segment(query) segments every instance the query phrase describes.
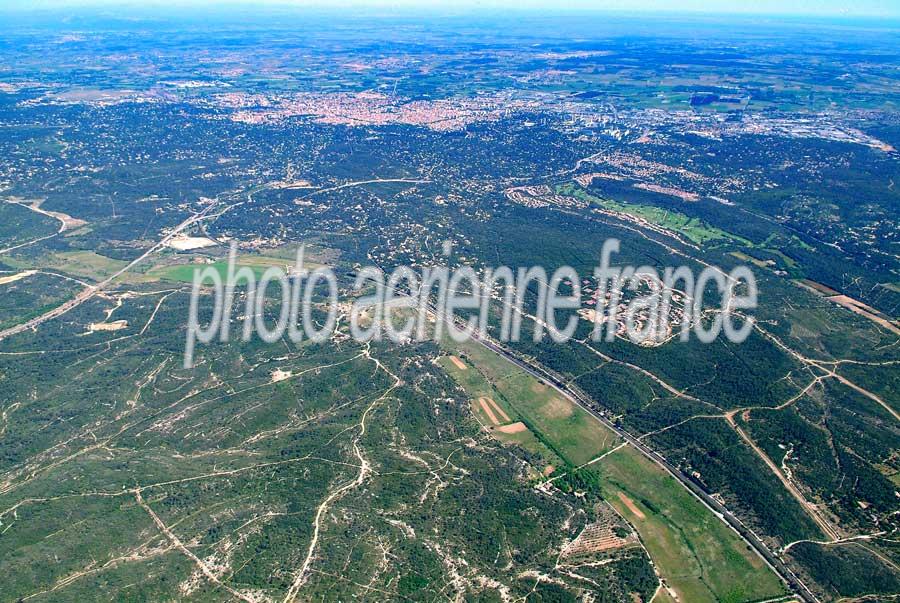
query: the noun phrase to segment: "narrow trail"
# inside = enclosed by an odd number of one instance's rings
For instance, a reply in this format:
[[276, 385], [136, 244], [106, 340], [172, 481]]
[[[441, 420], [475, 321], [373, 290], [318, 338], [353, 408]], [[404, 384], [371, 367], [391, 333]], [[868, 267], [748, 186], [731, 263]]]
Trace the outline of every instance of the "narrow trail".
[[396, 381], [379, 397], [370, 404], [363, 413], [357, 426], [358, 430], [352, 441], [353, 451], [359, 461], [359, 471], [356, 478], [333, 491], [324, 499], [317, 509], [313, 524], [313, 534], [303, 563], [294, 575], [294, 580], [282, 603], [290, 603], [295, 601], [300, 590], [306, 582], [319, 540], [323, 517], [330, 504], [337, 500], [350, 491], [361, 486], [372, 470], [370, 463], [363, 453], [359, 442], [366, 432], [366, 419], [372, 410], [389, 396], [391, 392], [402, 384], [402, 380], [387, 368], [376, 358], [370, 355], [370, 345], [367, 346], [362, 355], [374, 362], [377, 368], [383, 370]]
[[720, 407], [710, 402], [699, 399], [696, 397], [676, 388], [653, 373], [637, 365], [611, 357], [590, 346], [586, 339], [577, 341], [596, 355], [606, 361], [623, 366], [640, 373], [653, 381], [659, 385], [665, 390], [674, 396], [680, 398], [721, 409]]
[[[586, 467], [598, 462], [622, 448], [628, 445], [628, 441], [623, 441], [611, 449], [588, 461], [574, 468], [574, 472]], [[570, 473], [566, 472], [539, 483], [535, 488], [540, 489], [553, 482], [564, 477]]]
[[819, 509], [815, 504], [810, 502], [793, 482], [789, 478], [756, 443], [750, 436], [735, 420], [735, 416], [753, 410], [779, 410], [789, 407], [829, 375], [816, 376], [808, 385], [795, 396], [783, 403], [775, 407], [752, 406], [739, 408], [720, 414], [707, 414], [693, 415], [675, 423], [654, 431], [643, 434], [637, 439], [642, 440], [678, 427], [694, 420], [701, 419], [723, 419], [750, 448], [754, 453], [766, 466], [823, 532], [828, 538], [837, 539], [841, 537], [834, 526]]
[[[868, 398], [880, 406], [895, 419], [900, 421], [900, 414], [876, 394], [860, 386], [844, 376], [837, 373], [837, 367], [843, 363], [852, 363], [852, 360], [839, 359], [834, 361], [825, 361], [809, 358], [786, 345], [778, 338], [761, 327], [758, 322], [754, 322], [754, 329], [808, 369], [816, 369], [826, 374], [816, 376], [813, 381], [796, 396], [776, 408], [781, 409], [794, 403], [813, 387], [827, 378], [833, 378], [845, 386]], [[816, 506], [806, 500], [804, 496], [758, 446], [747, 433], [734, 422], [733, 415], [754, 408], [749, 407], [716, 415], [712, 414], [696, 415], [662, 429], [639, 436], [640, 440], [675, 427], [697, 418], [724, 418], [741, 438], [775, 475], [827, 536], [836, 539], [841, 536]], [[700, 400], [670, 385], [649, 371], [638, 366], [611, 358], [594, 349], [585, 342], [580, 342], [605, 360], [618, 363], [638, 372], [651, 379], [670, 393], [676, 396], [720, 408], [714, 404]], [[682, 250], [676, 249], [642, 232], [640, 228], [624, 226], [626, 228], [661, 246], [668, 251], [687, 258], [709, 268], [708, 263]], [[577, 213], [564, 211], [562, 213]]]
[[[841, 359], [830, 361], [822, 361], [806, 357], [782, 342], [778, 338], [761, 327], [757, 320], [753, 324], [755, 330], [774, 343], [781, 349], [807, 367], [811, 366], [824, 371], [844, 385], [867, 397], [881, 406], [897, 420], [900, 421], [900, 414], [889, 405], [879, 396], [865, 389], [843, 376], [836, 373], [836, 365], [854, 361]], [[716, 267], [686, 251], [674, 247], [650, 236], [638, 226], [630, 226], [599, 219], [596, 214], [588, 214], [558, 208], [556, 211], [590, 220], [596, 220], [634, 232], [647, 240], [660, 246], [667, 251], [695, 262], [705, 267], [712, 268]], [[663, 382], [644, 369], [632, 365], [631, 367], [642, 372], [662, 385]], [[827, 369], [824, 365], [835, 365], [835, 369]], [[730, 276], [718, 269], [730, 280]], [[573, 171], [577, 170], [577, 166]]]
[[153, 550], [148, 550], [149, 545], [160, 536], [157, 535], [146, 541], [137, 548], [126, 554], [111, 558], [101, 565], [91, 565], [60, 578], [49, 588], [20, 597], [17, 601], [26, 601], [64, 589], [88, 576], [100, 574], [116, 568], [121, 564], [144, 562], [167, 554], [176, 548], [173, 544]]
[[[806, 500], [803, 494], [768, 456], [734, 420], [736, 414], [754, 408], [744, 408], [726, 412], [715, 404], [700, 400], [672, 386], [649, 371], [633, 364], [619, 361], [595, 350], [585, 342], [580, 342], [606, 361], [623, 365], [642, 374], [673, 395], [718, 408], [722, 413], [697, 415], [656, 431], [642, 435], [636, 439], [640, 440], [701, 417], [723, 419], [764, 463], [807, 513], [825, 535], [835, 541], [841, 538], [841, 534], [828, 520], [820, 508]], [[870, 363], [860, 362], [849, 359], [819, 360], [808, 358], [790, 347], [762, 327], [758, 322], [754, 322], [754, 328], [763, 336], [810, 371], [814, 379], [796, 395], [776, 408], [783, 409], [793, 404], [824, 380], [831, 378], [876, 403], [896, 420], [900, 420], [900, 414], [876, 394], [862, 387], [843, 375], [837, 373], [840, 364], [851, 364], [892, 365], [898, 362]], [[639, 224], [631, 225], [621, 224], [594, 214], [564, 210], [557, 210], [562, 213], [577, 215], [586, 219], [600, 221], [635, 233], [676, 255], [682, 256], [703, 266], [710, 267], [708, 263], [688, 252], [661, 241], [642, 231]], [[807, 590], [806, 594], [815, 599]], [[573, 171], [580, 166], [580, 162]]]
[[872, 534], [865, 534], [842, 538], [831, 541], [823, 541], [807, 539], [802, 539], [794, 541], [784, 546], [781, 551], [783, 554], [787, 552], [796, 545], [804, 543], [808, 543], [826, 546], [841, 544], [863, 540], [872, 540], [877, 539], [889, 533], [888, 532], [883, 531]]
[[[836, 372], [836, 365], [847, 362], [846, 360], [826, 361], [806, 357], [788, 346], [775, 336], [755, 323], [754, 328], [778, 347], [807, 367], [813, 367], [826, 373], [828, 377], [834, 378], [841, 383], [880, 405], [885, 410], [896, 420], [900, 423], [900, 414], [884, 401], [881, 397], [862, 387]], [[835, 368], [825, 368], [830, 364]]]
[[356, 181], [314, 191], [300, 198], [302, 201], [315, 196], [348, 188], [367, 185], [367, 184], [388, 183], [424, 184], [432, 181], [425, 179], [414, 179], [394, 178], [392, 179], [375, 179], [360, 181]]
[[231, 588], [220, 581], [218, 577], [214, 574], [206, 564], [184, 545], [181, 541], [165, 524], [144, 500], [139, 490], [133, 490], [137, 504], [148, 513], [161, 532], [167, 537], [176, 548], [193, 561], [208, 580], [220, 587], [234, 597], [247, 603], [258, 603], [255, 600]]
[[87, 287], [70, 300], [28, 321], [0, 331], [0, 340], [36, 327], [41, 324], [64, 314], [86, 302], [101, 292], [119, 277], [165, 246], [173, 238], [194, 224], [206, 219], [218, 217], [242, 203], [235, 203], [214, 214], [212, 210], [218, 207], [215, 203], [186, 219], [176, 226], [166, 235], [137, 258], [101, 282]]
[[840, 536], [837, 531], [816, 506], [808, 501], [803, 494], [783, 473], [780, 469], [769, 457], [734, 420], [735, 410], [725, 415], [726, 421], [763, 462], [779, 480], [785, 488], [795, 499], [823, 532], [832, 539], [838, 539]]
[[[815, 371], [822, 373], [815, 376], [809, 384], [793, 397], [777, 406], [771, 407], [753, 406], [740, 408], [718, 415], [703, 414], [692, 416], [658, 430], [644, 434], [638, 439], [643, 439], [677, 427], [695, 419], [725, 419], [728, 424], [762, 461], [798, 502], [807, 514], [833, 543], [842, 541], [841, 534], [816, 505], [807, 500], [799, 489], [758, 445], [746, 431], [736, 423], [734, 417], [738, 414], [754, 410], [781, 410], [790, 406], [809, 392], [812, 388], [828, 379], [833, 378], [845, 386], [875, 402], [891, 415], [896, 420], [900, 421], [900, 415], [880, 397], [837, 373], [837, 368], [840, 364], [857, 363], [852, 360], [840, 359], [832, 361], [819, 360], [807, 357], [785, 344], [778, 338], [764, 329], [758, 324], [754, 324], [755, 329], [784, 352], [793, 358], [815, 375]], [[872, 364], [888, 366], [896, 363], [896, 360]]]
[[8, 203], [26, 208], [34, 212], [54, 219], [59, 221], [60, 225], [57, 231], [49, 235], [40, 237], [21, 243], [0, 250], [0, 255], [38, 243], [58, 236], [68, 229], [71, 221], [72, 225], [80, 225], [85, 223], [63, 213], [44, 210], [40, 207], [43, 200], [37, 200], [30, 203], [15, 201], [7, 201]]
[[[218, 389], [219, 384], [214, 384], [207, 388], [194, 391], [152, 414], [123, 424], [111, 435], [44, 465], [18, 465], [0, 474], [0, 494], [6, 494], [38, 478], [52, 469], [82, 456], [92, 451], [105, 448], [128, 431], [154, 420], [189, 400]], [[273, 383], [269, 381], [196, 402], [194, 408], [262, 388], [271, 387]], [[297, 379], [309, 373], [342, 365], [366, 356], [364, 352], [334, 363], [307, 368], [292, 375], [289, 379]], [[71, 441], [89, 435], [93, 436], [97, 428], [79, 434], [44, 451], [40, 454], [49, 455]], [[177, 483], [208, 477], [215, 474], [209, 474], [158, 484]], [[118, 416], [115, 421], [129, 417], [136, 409], [130, 406], [123, 414]], [[306, 459], [302, 457], [298, 459], [290, 459], [286, 461], [277, 461], [270, 464], [279, 464]], [[253, 467], [248, 467], [230, 471], [236, 473]], [[14, 480], [27, 472], [27, 477], [18, 481]], [[231, 472], [216, 472], [216, 475], [225, 475]], [[144, 430], [134, 433], [139, 436]]]

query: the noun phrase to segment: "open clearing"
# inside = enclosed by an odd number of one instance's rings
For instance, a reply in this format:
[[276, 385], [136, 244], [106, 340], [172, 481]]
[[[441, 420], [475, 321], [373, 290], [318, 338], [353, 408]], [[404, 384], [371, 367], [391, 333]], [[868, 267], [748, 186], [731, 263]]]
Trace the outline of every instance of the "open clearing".
[[[226, 258], [209, 263], [201, 263], [179, 264], [154, 268], [147, 273], [166, 280], [193, 283], [195, 271], [211, 267], [218, 272], [222, 280], [226, 278], [228, 270], [228, 262]], [[269, 267], [275, 267], [283, 269], [286, 273], [290, 273], [294, 266], [294, 260], [283, 258], [261, 255], [250, 254], [237, 256], [235, 270], [246, 267], [252, 271], [258, 280]], [[312, 270], [322, 265], [304, 261], [304, 268]], [[238, 279], [237, 284], [243, 282]]]
[[277, 369], [271, 372], [271, 382], [275, 383], [286, 380], [292, 377], [293, 374], [292, 371], [288, 371], [279, 369]]
[[550, 388], [542, 385], [537, 379], [474, 341], [453, 344], [453, 349], [466, 359], [476, 370], [469, 370], [464, 378], [458, 370], [452, 373], [471, 396], [492, 398], [502, 408], [509, 410], [507, 414], [513, 420], [520, 420], [572, 467], [581, 465], [618, 445], [621, 439], [588, 413]]
[[92, 323], [89, 325], [88, 332], [97, 332], [118, 331], [127, 328], [128, 324], [127, 320], [117, 320], [110, 322]]
[[573, 405], [565, 399], [558, 397], [551, 400], [543, 406], [542, 413], [549, 417], [556, 418], [565, 418], [571, 416], [573, 409]]
[[[33, 262], [28, 268], [40, 267], [52, 269], [72, 276], [96, 280], [101, 280], [110, 276], [128, 263], [101, 255], [91, 251], [68, 251], [54, 253], [44, 256]], [[11, 265], [21, 264], [24, 268], [26, 263], [10, 258], [5, 261]]]
[[[489, 417], [477, 402], [479, 398], [496, 395], [494, 390], [479, 371], [473, 370], [460, 369], [447, 355], [437, 361], [465, 390], [470, 399], [470, 406], [474, 414], [483, 425], [490, 425]], [[552, 474], [556, 466], [564, 465], [563, 459], [558, 455], [525, 426], [526, 430], [519, 430], [511, 433], [495, 429], [490, 430], [491, 436], [504, 443], [517, 445], [528, 451], [538, 455], [547, 463], [544, 467], [535, 467], [535, 477], [542, 475], [546, 476]], [[515, 413], [510, 411], [515, 419]]]
[[754, 552], [750, 551], [740, 538], [716, 517], [671, 476], [631, 447], [623, 447], [590, 467], [603, 477], [604, 491], [617, 494], [609, 497], [609, 502], [637, 529], [646, 548], [670, 587], [677, 593], [679, 600], [694, 603], [721, 601], [735, 602], [761, 600], [787, 594], [778, 578]]
[[[787, 593], [777, 575], [726, 525], [670, 475], [630, 446], [623, 446], [583, 470], [598, 472], [608, 502], [636, 528], [651, 558], [679, 601], [692, 603], [719, 602], [738, 603], [779, 597]], [[581, 465], [621, 444], [621, 440], [593, 417], [518, 367], [475, 342], [451, 345], [475, 370], [462, 371], [444, 357], [441, 363], [473, 399], [491, 397], [502, 402], [529, 430], [515, 434], [503, 434], [498, 427], [490, 432], [499, 439], [527, 435], [534, 439], [529, 444], [516, 442], [530, 450], [545, 455], [548, 448], [571, 465]], [[672, 600], [671, 594], [657, 594], [657, 601]], [[550, 464], [554, 464], [549, 456], [543, 456]]]
[[[121, 271], [129, 262], [108, 257], [92, 251], [80, 250], [77, 251], [52, 252], [36, 258], [4, 257], [4, 263], [16, 268], [30, 272], [37, 270], [48, 270], [80, 279], [100, 282]], [[129, 283], [141, 283], [155, 281], [159, 278], [136, 271], [130, 271], [120, 275], [117, 280]]]
[[694, 243], [699, 244], [722, 240], [732, 240], [746, 243], [750, 243], [740, 237], [712, 226], [696, 218], [653, 205], [626, 203], [598, 197], [590, 194], [582, 189], [570, 184], [566, 184], [557, 188], [558, 193], [567, 196], [571, 196], [599, 206], [611, 211], [636, 218], [658, 226], [665, 229], [679, 233]]
[[0, 277], [0, 285], [9, 284], [28, 277], [33, 275], [38, 272], [34, 270], [27, 270], [8, 276]]
[[[102, 255], [93, 251], [79, 250], [75, 251], [52, 252], [33, 258], [29, 257], [5, 256], [4, 263], [10, 266], [31, 274], [42, 270], [49, 271], [88, 281], [102, 281], [121, 271], [129, 262]], [[137, 270], [130, 270], [117, 277], [117, 281], [128, 283], [145, 283], [159, 280], [158, 276], [147, 274]]]

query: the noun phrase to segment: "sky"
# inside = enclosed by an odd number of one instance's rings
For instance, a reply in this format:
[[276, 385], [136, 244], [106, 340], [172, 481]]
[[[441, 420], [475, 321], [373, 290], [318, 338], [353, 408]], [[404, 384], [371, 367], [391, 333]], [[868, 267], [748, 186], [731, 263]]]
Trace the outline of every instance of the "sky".
[[156, 5], [170, 7], [174, 5], [213, 9], [238, 5], [267, 5], [279, 7], [304, 7], [327, 8], [333, 7], [384, 8], [450, 9], [456, 11], [470, 9], [513, 9], [550, 10], [554, 12], [596, 10], [639, 12], [669, 12], [739, 14], [800, 15], [819, 17], [870, 17], [875, 16], [900, 18], [900, 0], [266, 0], [254, 2], [245, 0], [2, 0], [4, 8], [16, 10], [71, 8], [88, 6], [107, 7]]

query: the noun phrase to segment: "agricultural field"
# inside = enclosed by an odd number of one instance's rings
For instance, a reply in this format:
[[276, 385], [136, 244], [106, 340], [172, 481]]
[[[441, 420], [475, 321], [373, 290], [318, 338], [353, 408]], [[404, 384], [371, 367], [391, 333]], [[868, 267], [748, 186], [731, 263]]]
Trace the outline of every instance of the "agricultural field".
[[[487, 395], [501, 396], [506, 407], [525, 414], [512, 416], [512, 420], [521, 418], [531, 427], [538, 438], [514, 441], [491, 425], [491, 420], [481, 422], [490, 433], [502, 441], [519, 445], [538, 455], [547, 455], [536, 444], [544, 443], [568, 462], [564, 471], [585, 471], [593, 474], [603, 497], [635, 528], [668, 589], [680, 600], [740, 602], [775, 598], [785, 593], [784, 587], [764, 561], [747, 547], [737, 535], [672, 477], [644, 457], [632, 447], [625, 445], [588, 413], [570, 401], [553, 397], [552, 390], [519, 368], [478, 344], [449, 345], [469, 362], [454, 355], [441, 357], [440, 362], [473, 400], [484, 400]], [[574, 431], [582, 434], [582, 442], [603, 437], [606, 446], [579, 457], [574, 463], [565, 453], [573, 451], [566, 446], [571, 429], [560, 429], [558, 419], [575, 415], [586, 425]], [[584, 436], [586, 430], [595, 430], [598, 435], [590, 439]], [[665, 600], [669, 591], [665, 591], [658, 600]]]
[[620, 443], [618, 437], [581, 408], [532, 376], [475, 342], [467, 342], [452, 346], [471, 366], [471, 370], [461, 370], [454, 365], [450, 372], [475, 400], [485, 397], [498, 400], [502, 406], [512, 411], [511, 418], [522, 422], [568, 466], [574, 467], [582, 465], [609, 451]]
[[761, 558], [747, 548], [737, 535], [697, 500], [679, 483], [629, 446], [609, 454], [589, 470], [599, 473], [604, 493], [611, 503], [638, 531], [650, 555], [668, 584], [682, 601], [751, 601], [775, 598], [785, 592], [783, 586]]
[[[900, 105], [896, 87], [900, 27], [892, 21], [603, 15], [437, 16], [224, 8], [209, 13], [133, 8], [14, 10], [0, 5], [0, 267], [0, 603], [56, 601], [466, 601], [542, 603], [832, 603], [900, 598]], [[612, 305], [644, 325], [652, 324], [654, 281], [641, 281], [613, 302], [596, 274], [606, 242], [619, 243], [609, 268], [723, 274], [746, 266], [756, 286], [755, 308], [729, 304], [719, 280], [672, 283], [676, 322], [649, 341], [632, 341], [622, 318], [597, 340], [593, 321]], [[285, 272], [297, 292], [305, 276], [289, 272], [302, 245], [306, 269], [327, 268], [338, 288], [333, 301], [323, 285], [309, 289], [309, 314], [269, 338], [256, 328], [283, 325], [278, 287], [237, 287], [229, 315], [217, 316], [218, 290], [192, 286], [198, 269], [227, 277], [232, 244], [236, 270]], [[480, 341], [390, 333], [375, 328], [384, 312], [436, 326], [447, 295], [475, 294], [453, 319], [486, 319]], [[498, 282], [481, 290], [477, 280], [502, 268], [537, 275], [507, 298]], [[746, 337], [697, 337], [720, 320], [747, 327]], [[557, 268], [573, 269], [558, 282], [562, 300], [543, 295]], [[502, 341], [505, 317], [521, 325], [520, 337]], [[558, 342], [547, 333], [570, 319], [573, 331]], [[442, 292], [442, 274], [472, 275]], [[312, 325], [323, 337], [295, 334]]]
[[679, 233], [692, 242], [698, 244], [708, 244], [718, 241], [747, 242], [739, 237], [703, 222], [699, 219], [661, 207], [616, 201], [595, 196], [572, 184], [566, 184], [556, 188], [560, 194], [571, 196], [612, 211], [644, 220], [661, 228]]
[[[223, 260], [203, 262], [204, 258], [200, 258], [197, 262], [190, 264], [178, 264], [162, 267], [154, 268], [147, 272], [147, 276], [180, 282], [193, 283], [195, 279], [195, 273], [210, 267], [218, 273], [223, 282], [227, 281], [228, 267], [228, 260]], [[260, 279], [267, 269], [273, 267], [282, 269], [286, 273], [290, 272], [294, 264], [294, 258], [285, 258], [246, 254], [238, 257], [235, 264], [236, 271], [246, 267], [252, 271], [256, 279]], [[305, 261], [304, 266], [309, 270], [313, 270], [321, 265]]]

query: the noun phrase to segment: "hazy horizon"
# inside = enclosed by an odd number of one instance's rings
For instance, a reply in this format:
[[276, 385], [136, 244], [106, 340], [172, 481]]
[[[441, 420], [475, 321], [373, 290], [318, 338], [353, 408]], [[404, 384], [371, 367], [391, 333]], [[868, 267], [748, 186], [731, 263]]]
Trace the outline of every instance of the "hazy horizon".
[[900, 18], [900, 3], [883, 0], [860, 0], [851, 4], [840, 0], [803, 0], [787, 3], [776, 0], [759, 0], [751, 4], [735, 0], [647, 0], [637, 3], [626, 0], [568, 0], [550, 3], [546, 0], [463, 0], [459, 1], [437, 0], [336, 0], [325, 2], [302, 0], [269, 0], [253, 3], [242, 0], [179, 0], [175, 2], [120, 0], [9, 0], [1, 10], [24, 13], [52, 10], [115, 9], [128, 10], [167, 9], [172, 11], [206, 9], [211, 11], [248, 8], [258, 9], [352, 9], [397, 12], [410, 11], [465, 12], [469, 11], [484, 12], [501, 10], [528, 11], [545, 11], [553, 13], [581, 12], [652, 13], [695, 15], [717, 15], [830, 18]]

